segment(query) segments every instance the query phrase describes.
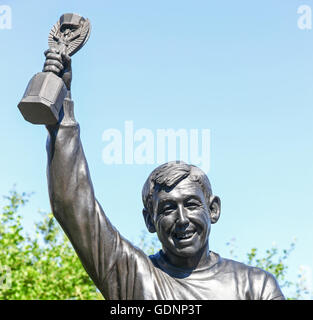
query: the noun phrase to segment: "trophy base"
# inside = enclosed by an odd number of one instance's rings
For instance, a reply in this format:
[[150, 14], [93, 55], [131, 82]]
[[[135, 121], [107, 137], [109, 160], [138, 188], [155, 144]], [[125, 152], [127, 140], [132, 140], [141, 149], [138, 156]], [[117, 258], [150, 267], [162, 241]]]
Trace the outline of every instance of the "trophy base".
[[21, 101], [18, 105], [18, 107], [22, 114], [25, 120], [34, 124], [55, 125], [59, 119], [59, 113], [67, 93], [67, 90], [63, 80], [51, 72], [39, 72], [30, 80], [23, 97]]

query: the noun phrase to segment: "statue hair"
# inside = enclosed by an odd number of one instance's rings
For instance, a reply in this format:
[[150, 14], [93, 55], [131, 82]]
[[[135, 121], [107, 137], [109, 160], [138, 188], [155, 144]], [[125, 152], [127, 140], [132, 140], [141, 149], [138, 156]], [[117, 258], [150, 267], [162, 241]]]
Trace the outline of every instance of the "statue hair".
[[199, 184], [208, 202], [211, 195], [212, 195], [212, 191], [210, 182], [206, 174], [199, 168], [193, 165], [189, 165], [182, 161], [172, 161], [161, 165], [154, 170], [152, 172], [147, 179], [143, 187], [142, 192], [142, 199], [144, 207], [150, 214], [153, 213], [153, 205], [152, 198], [155, 191], [159, 192], [161, 190], [169, 191], [173, 189], [178, 183], [188, 177], [190, 180]]

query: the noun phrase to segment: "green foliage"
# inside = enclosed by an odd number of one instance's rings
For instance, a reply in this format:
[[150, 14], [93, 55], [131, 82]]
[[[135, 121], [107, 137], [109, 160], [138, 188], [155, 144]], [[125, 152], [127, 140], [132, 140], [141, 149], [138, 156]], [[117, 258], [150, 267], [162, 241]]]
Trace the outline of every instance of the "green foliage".
[[286, 261], [290, 254], [295, 248], [295, 242], [291, 242], [289, 249], [283, 249], [281, 252], [274, 246], [266, 250], [264, 256], [259, 258], [257, 255], [258, 249], [253, 247], [247, 254], [247, 264], [255, 266], [263, 269], [273, 274], [276, 278], [282, 288], [291, 286], [292, 284], [291, 282], [286, 280], [286, 274], [288, 267]]
[[[11, 191], [10, 195], [6, 199], [8, 203], [3, 209], [0, 215], [0, 280], [6, 276], [6, 281], [0, 282], [0, 299], [21, 299], [25, 300], [34, 299], [63, 299], [98, 299], [102, 296], [97, 292], [96, 288], [82, 266], [67, 238], [62, 231], [51, 214], [45, 214], [43, 221], [36, 224], [36, 236], [32, 237], [23, 233], [22, 218], [20, 211], [20, 207], [28, 201], [29, 195], [25, 194], [19, 194], [15, 191]], [[7, 273], [1, 277], [1, 271]]]

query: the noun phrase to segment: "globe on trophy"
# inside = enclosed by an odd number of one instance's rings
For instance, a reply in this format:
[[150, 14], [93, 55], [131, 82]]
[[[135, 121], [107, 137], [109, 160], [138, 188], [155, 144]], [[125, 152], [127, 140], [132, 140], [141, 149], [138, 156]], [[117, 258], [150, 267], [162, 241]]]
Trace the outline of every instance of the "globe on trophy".
[[[59, 113], [67, 93], [67, 89], [61, 77], [50, 71], [48, 72], [40, 72], [34, 75], [29, 82], [22, 99], [18, 105], [20, 111], [25, 119], [34, 124], [55, 125], [59, 120]], [[75, 13], [68, 13], [62, 15], [58, 21], [51, 30], [48, 38], [48, 42], [50, 49], [54, 48], [61, 54], [65, 53], [71, 56], [84, 46], [89, 37], [91, 28], [89, 20]]]

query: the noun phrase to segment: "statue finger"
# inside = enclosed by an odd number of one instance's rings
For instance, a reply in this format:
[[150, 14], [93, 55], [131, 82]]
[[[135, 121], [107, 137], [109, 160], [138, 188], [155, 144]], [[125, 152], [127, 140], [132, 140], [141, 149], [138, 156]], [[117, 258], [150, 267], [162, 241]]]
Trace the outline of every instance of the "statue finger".
[[47, 52], [46, 59], [50, 59], [59, 61], [60, 63], [64, 63], [63, 62], [62, 58], [60, 54], [52, 53], [49, 52], [48, 54]]
[[44, 67], [43, 71], [46, 72], [52, 72], [58, 75], [59, 74], [61, 70], [54, 65], [48, 65]]
[[45, 61], [44, 67], [49, 66], [53, 66], [57, 67], [60, 71], [63, 70], [64, 66], [63, 68], [63, 64], [55, 60], [49, 60], [49, 59]]
[[50, 53], [54, 53], [58, 54], [59, 52], [59, 50], [55, 48], [51, 48], [47, 49], [44, 53], [45, 56]]

